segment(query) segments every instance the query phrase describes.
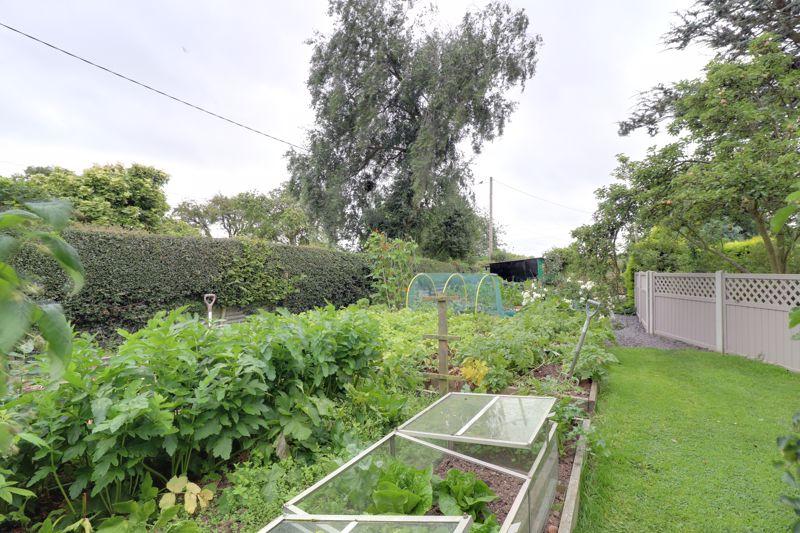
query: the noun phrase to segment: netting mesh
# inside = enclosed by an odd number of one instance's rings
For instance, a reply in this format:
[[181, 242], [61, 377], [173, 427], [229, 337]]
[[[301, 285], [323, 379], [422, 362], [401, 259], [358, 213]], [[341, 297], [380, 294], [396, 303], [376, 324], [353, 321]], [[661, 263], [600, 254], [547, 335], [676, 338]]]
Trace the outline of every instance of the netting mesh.
[[449, 297], [448, 305], [454, 312], [481, 312], [500, 315], [510, 314], [503, 305], [500, 289], [500, 279], [497, 275], [481, 273], [419, 273], [409, 283], [406, 296], [406, 307], [413, 309], [437, 305], [431, 298], [442, 293]]

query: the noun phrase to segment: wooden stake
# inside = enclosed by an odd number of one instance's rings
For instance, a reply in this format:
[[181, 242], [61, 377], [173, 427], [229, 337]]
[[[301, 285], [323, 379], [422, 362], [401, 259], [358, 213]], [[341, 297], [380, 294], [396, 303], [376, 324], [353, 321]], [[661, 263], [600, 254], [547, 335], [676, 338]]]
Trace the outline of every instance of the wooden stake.
[[435, 296], [424, 298], [427, 300], [435, 300], [437, 304], [438, 318], [438, 334], [434, 335], [424, 335], [423, 337], [427, 339], [434, 339], [438, 340], [438, 358], [439, 390], [442, 395], [449, 393], [449, 365], [448, 361], [449, 353], [449, 340], [459, 340], [458, 336], [448, 335], [447, 312], [447, 301], [455, 298], [454, 297], [441, 294]]

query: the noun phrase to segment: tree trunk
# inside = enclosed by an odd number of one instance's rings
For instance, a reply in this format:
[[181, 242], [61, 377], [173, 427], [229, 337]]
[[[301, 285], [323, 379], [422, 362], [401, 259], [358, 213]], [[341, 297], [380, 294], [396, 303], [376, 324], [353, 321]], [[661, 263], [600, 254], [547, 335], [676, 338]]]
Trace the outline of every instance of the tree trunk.
[[786, 264], [783, 258], [783, 254], [779, 252], [775, 245], [762, 215], [756, 208], [753, 202], [750, 212], [756, 223], [756, 228], [764, 243], [771, 267], [773, 273], [782, 274], [786, 272]]

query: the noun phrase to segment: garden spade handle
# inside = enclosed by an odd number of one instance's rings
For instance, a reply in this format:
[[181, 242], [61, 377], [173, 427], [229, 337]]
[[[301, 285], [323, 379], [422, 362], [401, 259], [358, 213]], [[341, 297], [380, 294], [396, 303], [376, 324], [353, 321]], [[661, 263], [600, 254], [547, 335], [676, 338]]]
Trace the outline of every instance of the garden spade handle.
[[209, 294], [204, 294], [203, 298], [208, 310], [208, 323], [209, 327], [212, 323], [213, 315], [212, 309], [213, 311], [213, 306], [216, 300], [216, 295], [212, 293], [207, 293]]
[[599, 310], [601, 304], [597, 301], [588, 299], [585, 305], [586, 319], [582, 328], [581, 334], [573, 355], [573, 358], [567, 375], [567, 379], [571, 378], [577, 363], [591, 320]]

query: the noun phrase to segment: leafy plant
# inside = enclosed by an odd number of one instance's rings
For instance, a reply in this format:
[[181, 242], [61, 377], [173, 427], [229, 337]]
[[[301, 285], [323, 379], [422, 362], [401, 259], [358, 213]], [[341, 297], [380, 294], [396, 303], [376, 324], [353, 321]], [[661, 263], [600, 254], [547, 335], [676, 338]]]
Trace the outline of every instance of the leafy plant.
[[474, 473], [466, 472], [456, 469], [450, 469], [443, 480], [436, 484], [437, 501], [439, 508], [444, 515], [461, 515], [465, 513], [471, 515], [476, 521], [480, 517], [487, 520], [491, 515], [486, 504], [495, 500], [496, 495], [485, 482], [477, 478]]
[[418, 246], [412, 241], [405, 241], [401, 239], [390, 239], [383, 233], [375, 231], [370, 234], [364, 246], [364, 252], [370, 265], [374, 293], [372, 297], [374, 303], [383, 303], [393, 308], [401, 308], [405, 302], [405, 292], [408, 284], [413, 276], [414, 254]]
[[382, 468], [377, 485], [372, 494], [372, 503], [366, 511], [371, 514], [425, 515], [433, 506], [432, 469], [417, 470], [399, 461], [394, 460], [389, 462]]
[[792, 419], [792, 434], [782, 436], [777, 439], [778, 448], [782, 455], [782, 460], [775, 465], [779, 467], [783, 470], [782, 480], [788, 485], [791, 490], [791, 494], [785, 494], [780, 497], [780, 501], [794, 511], [796, 517], [791, 530], [796, 533], [800, 532], [800, 412], [796, 412]]
[[209, 485], [201, 489], [197, 484], [190, 482], [186, 476], [172, 477], [166, 484], [167, 492], [164, 493], [159, 501], [159, 508], [166, 510], [176, 505], [178, 496], [183, 496], [184, 509], [191, 516], [197, 509], [198, 503], [201, 509], [207, 508], [214, 495], [214, 485]]
[[500, 525], [495, 514], [491, 514], [482, 522], [475, 522], [469, 531], [472, 533], [498, 533], [500, 530]]
[[468, 382], [476, 387], [480, 387], [489, 371], [487, 363], [483, 360], [472, 357], [467, 357], [461, 362], [460, 373]]

